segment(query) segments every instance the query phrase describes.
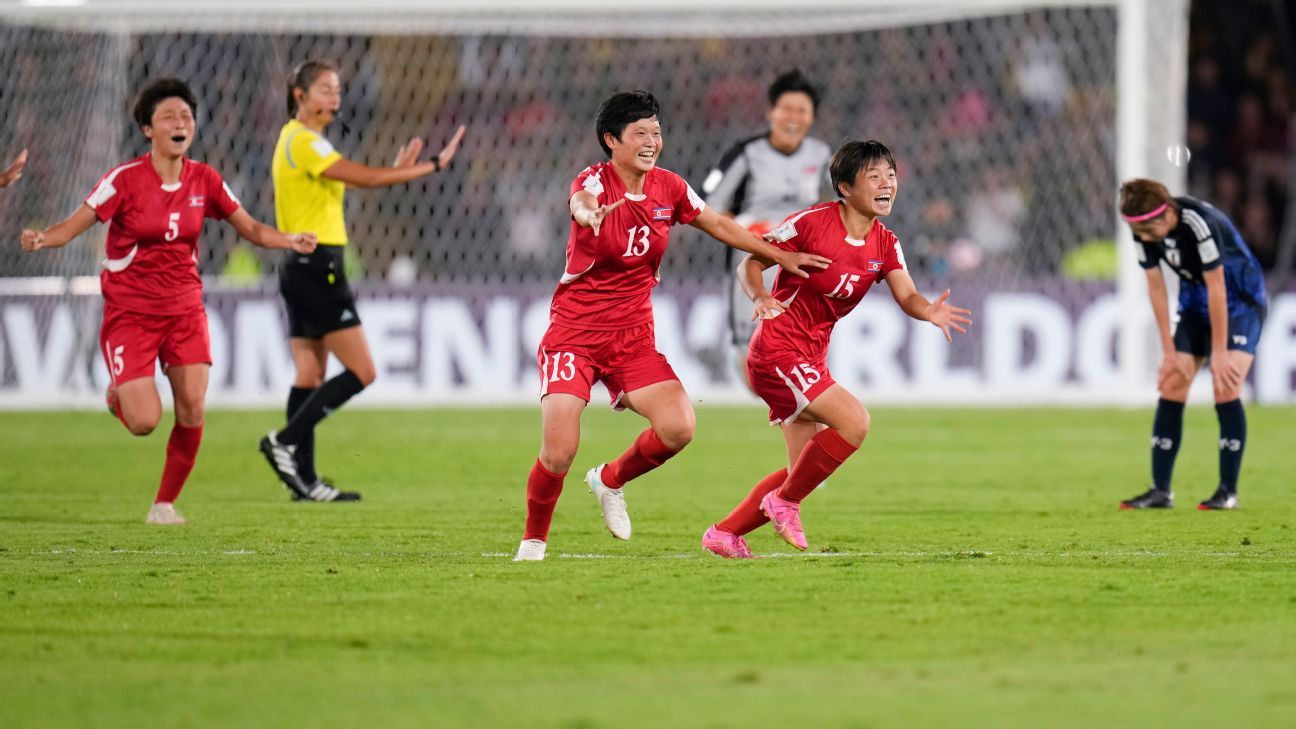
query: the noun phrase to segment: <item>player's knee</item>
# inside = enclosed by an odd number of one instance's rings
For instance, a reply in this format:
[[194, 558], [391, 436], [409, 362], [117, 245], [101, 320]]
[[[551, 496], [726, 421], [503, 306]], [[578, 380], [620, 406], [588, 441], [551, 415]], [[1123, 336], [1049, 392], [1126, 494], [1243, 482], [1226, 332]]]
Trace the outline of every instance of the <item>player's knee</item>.
[[573, 445], [547, 445], [541, 448], [539, 459], [542, 466], [551, 473], [559, 474], [568, 472], [575, 458], [577, 448]]
[[839, 435], [849, 443], [856, 447], [860, 446], [866, 438], [869, 432], [871, 424], [871, 419], [867, 411], [861, 411], [858, 415], [838, 429]]
[[654, 429], [664, 445], [672, 450], [677, 451], [681, 450], [692, 441], [695, 431], [695, 422], [693, 418], [688, 418], [679, 422], [671, 423]]
[[369, 387], [376, 379], [377, 375], [376, 368], [371, 362], [365, 365], [351, 370], [359, 381], [362, 387]]
[[137, 436], [146, 436], [152, 433], [156, 428], [160, 419], [160, 414], [148, 416], [134, 416], [127, 414], [123, 419], [124, 424], [131, 434]]

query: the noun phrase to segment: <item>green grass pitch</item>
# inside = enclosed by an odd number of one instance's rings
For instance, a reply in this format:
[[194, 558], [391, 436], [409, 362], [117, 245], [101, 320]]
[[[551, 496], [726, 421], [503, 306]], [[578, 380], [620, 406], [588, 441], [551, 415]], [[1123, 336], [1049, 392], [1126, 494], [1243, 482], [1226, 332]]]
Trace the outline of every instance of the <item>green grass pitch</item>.
[[278, 419], [273, 412], [212, 412], [196, 470], [178, 505], [192, 522], [183, 528], [145, 527], [170, 422], [148, 439], [132, 439], [105, 413], [0, 413], [0, 727], [595, 727], [1293, 726], [1296, 702], [1296, 410], [1252, 407], [1239, 512], [1199, 513], [1194, 506], [1215, 488], [1217, 427], [1210, 407], [1190, 407], [1176, 480], [1179, 509], [1161, 513], [1117, 511], [1116, 502], [1145, 488], [1151, 410], [999, 410], [877, 409], [866, 446], [803, 509], [812, 551], [795, 555], [766, 528], [750, 541], [762, 560], [729, 563], [700, 552], [699, 535], [784, 457], [781, 440], [757, 408], [702, 408], [695, 442], [677, 459], [628, 487], [635, 539], [618, 543], [608, 535], [580, 478], [587, 467], [621, 452], [644, 422], [599, 406], [586, 411], [582, 449], [559, 504], [546, 563], [512, 563], [522, 527], [524, 479], [539, 444], [537, 409], [345, 411], [325, 422], [319, 434], [322, 471], [365, 494], [360, 504], [293, 504], [271, 478], [254, 441]]

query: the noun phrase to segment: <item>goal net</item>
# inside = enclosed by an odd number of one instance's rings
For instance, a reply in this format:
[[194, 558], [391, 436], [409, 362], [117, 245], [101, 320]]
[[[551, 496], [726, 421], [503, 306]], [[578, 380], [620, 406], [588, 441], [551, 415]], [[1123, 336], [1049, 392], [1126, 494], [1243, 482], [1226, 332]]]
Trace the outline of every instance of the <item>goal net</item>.
[[[765, 128], [766, 88], [779, 72], [798, 67], [824, 90], [812, 134], [833, 145], [852, 137], [879, 139], [896, 151], [901, 193], [888, 225], [900, 235], [913, 276], [926, 291], [954, 288], [954, 300], [977, 310], [977, 329], [950, 348], [930, 326], [909, 322], [879, 290], [839, 327], [831, 364], [836, 378], [878, 398], [1003, 401], [1120, 400], [1147, 394], [1146, 294], [1114, 212], [1117, 181], [1134, 174], [1157, 176], [1179, 190], [1183, 172], [1165, 153], [1183, 139], [1187, 0], [891, 2], [658, 1], [652, 11], [614, 11], [594, 2], [296, 2], [88, 2], [0, 5], [0, 165], [26, 146], [32, 155], [23, 180], [0, 196], [0, 358], [0, 403], [85, 402], [106, 380], [95, 346], [99, 304], [95, 286], [104, 225], [63, 250], [25, 254], [15, 244], [21, 227], [48, 225], [71, 213], [107, 169], [148, 149], [128, 117], [131, 95], [152, 77], [175, 74], [188, 82], [199, 97], [199, 131], [190, 156], [215, 166], [254, 217], [274, 223], [270, 160], [285, 114], [285, 80], [294, 64], [320, 57], [339, 63], [344, 89], [341, 118], [326, 133], [346, 157], [374, 165], [389, 164], [398, 146], [417, 135], [436, 151], [460, 123], [470, 132], [451, 169], [400, 187], [348, 192], [349, 264], [380, 370], [376, 401], [518, 399], [535, 393], [533, 353], [563, 261], [568, 183], [581, 168], [603, 158], [592, 129], [598, 102], [617, 89], [648, 88], [663, 102], [664, 165], [698, 188], [725, 148]], [[197, 262], [206, 282], [214, 338], [213, 403], [277, 402], [291, 375], [284, 324], [275, 295], [275, 257], [239, 241], [227, 225], [208, 224]], [[739, 394], [726, 349], [724, 248], [695, 230], [673, 232], [657, 298], [659, 343], [694, 394]]]

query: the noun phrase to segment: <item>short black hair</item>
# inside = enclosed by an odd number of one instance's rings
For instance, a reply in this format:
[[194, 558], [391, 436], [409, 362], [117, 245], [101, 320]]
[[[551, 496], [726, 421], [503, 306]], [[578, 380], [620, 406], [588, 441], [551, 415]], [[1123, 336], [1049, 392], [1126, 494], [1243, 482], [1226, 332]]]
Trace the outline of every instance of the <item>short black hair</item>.
[[782, 74], [772, 83], [768, 90], [769, 106], [774, 107], [783, 94], [797, 92], [804, 93], [809, 96], [813, 108], [817, 108], [820, 99], [818, 90], [799, 69], [793, 69]]
[[875, 140], [862, 141], [852, 140], [842, 145], [835, 153], [830, 164], [830, 173], [833, 190], [839, 197], [843, 196], [839, 186], [844, 183], [854, 185], [859, 172], [879, 161], [886, 161], [894, 170], [895, 162], [893, 154], [885, 145]]
[[604, 139], [604, 134], [611, 134], [618, 140], [627, 126], [639, 120], [656, 117], [660, 120], [660, 105], [654, 95], [641, 89], [628, 92], [619, 92], [606, 99], [600, 106], [596, 120], [596, 133], [599, 144], [607, 156], [611, 158], [611, 150]]
[[168, 98], [179, 98], [189, 106], [191, 113], [197, 116], [198, 103], [195, 96], [189, 86], [178, 78], [170, 77], [163, 77], [152, 81], [139, 92], [133, 108], [133, 118], [141, 130], [146, 126], [150, 126], [153, 115], [158, 105]]
[[289, 118], [294, 118], [298, 108], [298, 103], [294, 93], [294, 89], [308, 90], [322, 73], [330, 71], [336, 73], [340, 73], [338, 65], [328, 60], [314, 59], [303, 62], [293, 69], [288, 80], [287, 91], [287, 110]]

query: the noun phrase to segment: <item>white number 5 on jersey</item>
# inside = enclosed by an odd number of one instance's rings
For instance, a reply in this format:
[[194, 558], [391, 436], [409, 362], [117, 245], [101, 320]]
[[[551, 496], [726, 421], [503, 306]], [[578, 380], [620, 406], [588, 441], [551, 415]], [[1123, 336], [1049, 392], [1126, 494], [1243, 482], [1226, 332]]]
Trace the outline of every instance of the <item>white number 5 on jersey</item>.
[[179, 234], [179, 229], [178, 229], [180, 214], [179, 212], [174, 212], [169, 215], [167, 230], [164, 236], [164, 240], [168, 242], [176, 240]]

